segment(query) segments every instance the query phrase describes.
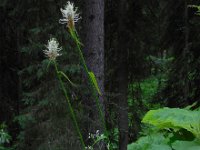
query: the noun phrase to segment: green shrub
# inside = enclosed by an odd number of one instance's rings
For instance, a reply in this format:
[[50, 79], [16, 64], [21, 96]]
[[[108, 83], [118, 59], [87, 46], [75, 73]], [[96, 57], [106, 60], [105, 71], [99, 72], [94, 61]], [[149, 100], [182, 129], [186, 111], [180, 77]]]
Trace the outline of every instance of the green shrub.
[[142, 121], [144, 123], [153, 126], [150, 128], [155, 128], [157, 129], [155, 133], [151, 133], [143, 137], [140, 137], [136, 142], [129, 145], [128, 148], [130, 150], [185, 150], [199, 150], [200, 148], [200, 110], [190, 110], [186, 108], [185, 109], [175, 108], [169, 108], [165, 107], [160, 109], [154, 110], [150, 110], [144, 117]]
[[0, 125], [0, 150], [12, 150], [10, 149], [5, 147], [5, 144], [10, 142], [11, 138], [11, 136], [7, 133], [6, 128], [7, 128], [5, 124], [4, 123]]

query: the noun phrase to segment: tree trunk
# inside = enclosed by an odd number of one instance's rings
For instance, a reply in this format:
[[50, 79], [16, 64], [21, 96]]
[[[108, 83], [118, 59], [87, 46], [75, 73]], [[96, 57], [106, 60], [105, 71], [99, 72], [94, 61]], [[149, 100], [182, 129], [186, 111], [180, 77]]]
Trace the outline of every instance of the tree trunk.
[[185, 13], [184, 11], [185, 19], [185, 47], [183, 52], [183, 56], [185, 60], [184, 63], [185, 68], [183, 74], [185, 83], [184, 87], [185, 86], [183, 90], [183, 93], [184, 97], [183, 97], [185, 102], [187, 102], [189, 90], [188, 75], [188, 67], [189, 69], [188, 63], [189, 57], [188, 59], [189, 54], [188, 56], [189, 50], [189, 33], [188, 18], [188, 4], [187, 0], [185, 0]]
[[119, 149], [121, 150], [125, 150], [127, 149], [128, 139], [128, 107], [127, 98], [128, 90], [127, 92], [128, 86], [128, 58], [128, 52], [126, 44], [127, 40], [126, 30], [125, 26], [126, 18], [126, 1], [124, 0], [120, 0], [119, 4], [119, 8], [118, 10], [119, 14], [118, 26], [118, 46], [117, 57], [118, 65], [117, 74], [118, 84], [117, 93], [119, 93], [118, 99], [118, 103], [119, 109], [118, 107], [119, 113], [119, 118], [118, 122], [119, 128]]
[[18, 130], [18, 126], [15, 122], [14, 124], [13, 121], [14, 117], [19, 114], [19, 90], [18, 92], [19, 86], [18, 66], [19, 64], [19, 54], [17, 44], [17, 36], [16, 31], [13, 30], [14, 27], [16, 29], [13, 24], [13, 20], [11, 20], [7, 14], [9, 12], [6, 7], [4, 9], [0, 7], [0, 23], [1, 21], [0, 30], [1, 34], [0, 36], [1, 40], [0, 43], [1, 47], [0, 56], [0, 73], [1, 71], [0, 78], [0, 102], [1, 100], [0, 111], [1, 116], [0, 119], [0, 123], [5, 122], [8, 126], [9, 131], [11, 132], [12, 138], [14, 140], [16, 140]]
[[[83, 31], [84, 31], [83, 37], [84, 49], [84, 53], [86, 57], [86, 62], [88, 66], [90, 71], [94, 72], [95, 75], [100, 89], [103, 94], [104, 92], [104, 0], [87, 0], [84, 2], [84, 6], [83, 17], [84, 27]], [[99, 130], [99, 123], [100, 119], [97, 107], [95, 104], [94, 98], [92, 98], [92, 106], [90, 106], [92, 111], [93, 111], [91, 116], [94, 121], [95, 121], [97, 126], [92, 128], [95, 128], [92, 130]], [[103, 106], [103, 99], [104, 98], [100, 97], [100, 101]]]
[[84, 20], [84, 32], [85, 30], [84, 39], [84, 51], [86, 58], [87, 64], [90, 70], [93, 71], [97, 79], [99, 85], [102, 92], [104, 91], [104, 1], [102, 0], [87, 0], [86, 2], [85, 0]]

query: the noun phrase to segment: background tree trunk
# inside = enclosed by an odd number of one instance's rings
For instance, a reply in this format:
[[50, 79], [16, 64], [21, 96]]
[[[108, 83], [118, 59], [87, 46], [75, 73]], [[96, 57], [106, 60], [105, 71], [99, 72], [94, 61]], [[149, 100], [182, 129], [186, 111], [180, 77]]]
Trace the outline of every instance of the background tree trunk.
[[117, 73], [117, 80], [118, 84], [117, 93], [119, 93], [118, 100], [118, 108], [119, 116], [118, 120], [119, 130], [119, 149], [121, 150], [125, 150], [127, 149], [128, 139], [128, 105], [127, 101], [128, 89], [128, 61], [127, 57], [128, 58], [127, 42], [126, 26], [125, 21], [126, 23], [126, 1], [124, 0], [120, 0], [118, 12], [119, 12], [118, 17], [118, 47], [117, 60], [118, 64]]
[[18, 126], [15, 122], [14, 124], [13, 121], [14, 117], [19, 114], [19, 78], [18, 74], [19, 56], [18, 48], [17, 43], [17, 33], [15, 24], [12, 22], [14, 22], [8, 15], [9, 10], [5, 7], [4, 10], [1, 6], [0, 9], [0, 23], [1, 21], [0, 30], [1, 33], [0, 38], [1, 38], [0, 43], [1, 47], [0, 54], [0, 99], [1, 104], [0, 107], [0, 112], [1, 116], [0, 119], [0, 123], [5, 122], [7, 123], [9, 131], [11, 131], [11, 135], [13, 136], [13, 140], [17, 140], [16, 139], [18, 132]]
[[184, 63], [185, 68], [183, 74], [184, 81], [185, 87], [183, 91], [184, 99], [184, 101], [187, 101], [189, 92], [189, 88], [188, 75], [188, 68], [189, 68], [188, 64], [189, 56], [188, 58], [189, 54], [189, 33], [188, 18], [188, 4], [187, 0], [185, 0], [185, 13], [184, 11], [185, 19], [185, 47], [183, 51], [183, 57], [186, 58], [186, 62], [185, 60]]

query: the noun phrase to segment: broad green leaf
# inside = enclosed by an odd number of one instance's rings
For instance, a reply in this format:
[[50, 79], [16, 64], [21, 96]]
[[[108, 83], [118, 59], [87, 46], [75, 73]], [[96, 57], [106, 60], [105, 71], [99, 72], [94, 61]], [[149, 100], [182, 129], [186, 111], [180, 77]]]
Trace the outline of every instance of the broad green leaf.
[[95, 76], [93, 72], [89, 72], [89, 74], [90, 78], [93, 83], [94, 86], [99, 94], [99, 95], [103, 95], [102, 94], [100, 90]]
[[168, 145], [160, 144], [162, 145], [155, 145], [157, 144], [153, 145], [152, 146], [150, 149], [147, 150], [172, 150], [170, 146]]
[[172, 144], [172, 148], [175, 150], [200, 150], [200, 143], [199, 143], [195, 141], [177, 141]]
[[150, 124], [155, 126], [161, 129], [168, 129], [170, 128], [176, 130], [183, 129], [181, 128], [185, 129], [190, 132], [195, 136], [198, 138], [200, 138], [200, 112], [195, 110], [193, 111], [184, 109], [174, 108], [161, 108], [163, 109], [154, 110], [150, 110], [144, 117], [142, 121], [144, 123]]
[[139, 140], [134, 143], [128, 145], [128, 150], [172, 150], [170, 146], [168, 145], [169, 139], [164, 137], [161, 133], [155, 133], [157, 134], [153, 134], [139, 138]]

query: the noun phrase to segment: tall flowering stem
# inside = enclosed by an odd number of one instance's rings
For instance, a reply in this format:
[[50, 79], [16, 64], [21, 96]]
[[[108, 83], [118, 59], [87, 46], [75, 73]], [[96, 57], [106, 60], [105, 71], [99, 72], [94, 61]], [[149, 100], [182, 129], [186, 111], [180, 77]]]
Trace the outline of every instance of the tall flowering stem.
[[84, 150], [85, 150], [85, 146], [86, 147], [81, 133], [80, 129], [78, 125], [74, 111], [72, 106], [70, 102], [70, 99], [69, 98], [63, 82], [61, 78], [61, 75], [59, 69], [58, 71], [58, 67], [56, 61], [53, 61], [55, 67], [56, 73], [62, 89], [66, 100], [69, 108], [71, 117], [73, 121], [77, 132], [80, 139], [81, 144]]
[[[80, 41], [77, 33], [75, 27], [75, 23], [78, 22], [79, 18], [80, 20], [81, 18], [77, 12], [78, 8], [73, 6], [75, 5], [74, 4], [68, 1], [63, 10], [61, 7], [61, 12], [63, 16], [63, 18], [58, 21], [62, 24], [67, 24], [67, 28], [68, 28], [71, 35], [77, 46], [79, 57], [80, 55], [80, 60], [86, 73], [89, 80], [89, 85], [91, 88], [92, 92], [92, 96], [94, 97], [96, 105], [97, 105], [98, 109], [98, 110], [102, 124], [103, 128], [104, 126], [104, 130], [105, 134], [107, 132], [106, 127], [105, 119], [104, 118], [103, 107], [100, 102], [98, 95], [99, 92], [100, 94], [100, 91], [97, 83], [95, 78], [95, 82], [94, 80], [94, 74], [91, 72], [89, 70], [87, 66], [81, 49], [81, 45], [82, 45]], [[91, 76], [92, 74], [93, 76], [93, 77]]]
[[83, 55], [81, 48], [81, 43], [78, 36], [76, 31], [74, 27], [72, 28], [68, 28], [71, 35], [77, 46], [79, 57], [80, 55], [80, 60], [87, 75], [87, 77], [89, 80], [89, 85], [91, 88], [92, 92], [92, 96], [94, 97], [96, 105], [97, 105], [98, 109], [98, 110], [102, 124], [104, 128], [105, 133], [107, 131], [106, 129], [106, 125], [104, 117], [103, 108], [102, 104], [101, 104], [98, 96], [98, 92], [94, 84], [90, 75], [90, 72], [86, 64], [86, 62]]

